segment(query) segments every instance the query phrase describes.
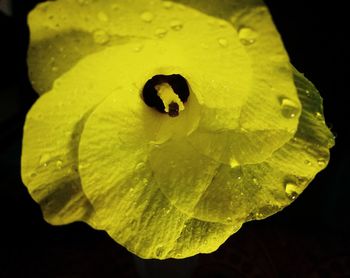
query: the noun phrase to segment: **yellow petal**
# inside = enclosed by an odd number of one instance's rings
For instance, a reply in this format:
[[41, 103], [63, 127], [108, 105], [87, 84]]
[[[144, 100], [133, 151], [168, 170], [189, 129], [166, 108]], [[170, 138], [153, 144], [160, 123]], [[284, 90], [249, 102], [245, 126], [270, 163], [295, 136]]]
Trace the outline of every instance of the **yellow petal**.
[[[83, 189], [96, 211], [98, 219], [95, 223], [96, 228], [105, 230], [118, 242], [140, 257], [165, 259], [171, 257], [182, 258], [194, 255], [198, 253], [207, 253], [216, 250], [226, 239], [230, 235], [237, 230], [237, 226], [209, 223], [193, 219], [170, 204], [168, 200], [159, 189], [157, 182], [154, 177], [156, 173], [150, 166], [148, 159], [148, 155], [151, 149], [158, 148], [151, 143], [155, 135], [152, 125], [157, 120], [151, 108], [146, 107], [138, 95], [127, 91], [114, 93], [105, 100], [91, 115], [86, 122], [79, 146], [79, 169], [82, 181]], [[119, 98], [122, 93], [125, 97]]]
[[[94, 214], [94, 210], [82, 191], [77, 166], [77, 152], [80, 135], [85, 121], [91, 108], [102, 99], [96, 95], [88, 97], [88, 95], [82, 96], [81, 92], [72, 86], [62, 93], [53, 91], [38, 100], [27, 115], [24, 128], [24, 132], [21, 163], [22, 179], [34, 200], [39, 203], [43, 212], [46, 221], [53, 224], [66, 224], [75, 221], [89, 219]], [[62, 103], [62, 94], [67, 101]]]
[[301, 74], [294, 70], [294, 78], [303, 108], [296, 135], [289, 142], [275, 152], [265, 162], [234, 167], [233, 170], [226, 166], [221, 167], [199, 202], [195, 210], [194, 216], [200, 219], [225, 223], [229, 222], [238, 223], [245, 222], [251, 219], [261, 219], [275, 213], [291, 203], [307, 186], [319, 171], [326, 167], [329, 160], [329, 149], [334, 145], [334, 138], [324, 122], [323, 114], [322, 99], [314, 86]]

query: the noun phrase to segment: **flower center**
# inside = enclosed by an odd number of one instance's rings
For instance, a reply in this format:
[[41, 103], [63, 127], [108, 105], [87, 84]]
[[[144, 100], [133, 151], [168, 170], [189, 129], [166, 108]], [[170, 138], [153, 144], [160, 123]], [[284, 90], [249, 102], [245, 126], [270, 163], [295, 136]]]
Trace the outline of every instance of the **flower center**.
[[177, 117], [181, 111], [185, 110], [184, 102], [185, 104], [189, 96], [189, 88], [187, 82], [185, 78], [178, 74], [173, 74], [171, 75], [156, 75], [147, 81], [143, 89], [142, 94], [144, 102], [149, 106], [153, 108], [162, 113], [167, 113], [171, 117]]

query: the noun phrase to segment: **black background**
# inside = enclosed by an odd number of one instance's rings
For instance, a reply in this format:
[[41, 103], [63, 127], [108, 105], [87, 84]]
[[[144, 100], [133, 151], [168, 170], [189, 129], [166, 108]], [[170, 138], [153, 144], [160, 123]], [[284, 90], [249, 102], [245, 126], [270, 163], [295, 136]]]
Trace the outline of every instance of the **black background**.
[[160, 261], [138, 259], [117, 244], [103, 232], [94, 230], [82, 222], [56, 228], [44, 222], [39, 207], [30, 197], [20, 179], [20, 159], [22, 130], [25, 114], [36, 99], [36, 95], [29, 85], [26, 70], [26, 51], [28, 44], [28, 30], [26, 24], [26, 14], [38, 1], [29, 0], [21, 1], [14, 1], [14, 12], [12, 18], [0, 13], [0, 214], [0, 277], [188, 277], [191, 272], [193, 277], [350, 277], [350, 211], [349, 207], [350, 181], [347, 168], [350, 164], [350, 157], [347, 132], [350, 106], [347, 97], [349, 91], [345, 86], [347, 79], [345, 71], [348, 60], [348, 49], [345, 8], [336, 1], [270, 0], [266, 1], [282, 37], [293, 64], [315, 84], [323, 96], [326, 120], [333, 132], [337, 134], [336, 145], [331, 152], [331, 161], [329, 165], [293, 204], [277, 214], [265, 220], [248, 223], [213, 254], [196, 256], [185, 260], [174, 260]]

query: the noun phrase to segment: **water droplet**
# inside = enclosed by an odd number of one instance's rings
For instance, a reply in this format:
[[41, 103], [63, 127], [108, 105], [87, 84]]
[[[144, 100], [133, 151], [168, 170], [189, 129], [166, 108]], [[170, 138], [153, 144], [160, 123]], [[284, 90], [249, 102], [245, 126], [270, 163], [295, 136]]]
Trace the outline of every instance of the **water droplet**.
[[63, 164], [62, 160], [57, 160], [56, 165], [57, 169], [62, 169], [62, 166]]
[[142, 48], [143, 50], [143, 45], [136, 45], [135, 47], [134, 45], [133, 51], [136, 52], [141, 52]]
[[99, 12], [97, 16], [100, 21], [103, 22], [107, 22], [109, 21], [109, 17], [103, 12]]
[[258, 185], [258, 179], [254, 177], [252, 180], [255, 185]]
[[291, 181], [287, 181], [285, 185], [285, 193], [287, 194], [288, 198], [292, 200], [296, 199], [300, 192], [299, 192], [300, 190], [297, 184]]
[[163, 3], [163, 7], [167, 9], [168, 9], [172, 8], [173, 4], [172, 2], [168, 1], [164, 1]]
[[98, 30], [94, 32], [93, 36], [95, 43], [100, 44], [102, 45], [107, 43], [109, 40], [109, 36], [105, 31], [101, 30]]
[[311, 166], [311, 161], [307, 160], [304, 161], [304, 162], [306, 165]]
[[167, 209], [165, 213], [168, 214], [170, 213], [170, 209]]
[[305, 90], [306, 95], [310, 96], [311, 92], [309, 90]]
[[145, 22], [149, 23], [152, 22], [152, 21], [154, 17], [155, 16], [151, 13], [149, 12], [145, 12], [141, 14], [141, 19]]
[[222, 47], [227, 47], [228, 46], [228, 42], [227, 39], [223, 38], [219, 38], [218, 41], [219, 45]]
[[231, 223], [232, 223], [232, 218], [231, 217], [227, 217], [226, 220], [226, 222]]
[[132, 186], [129, 190], [129, 192], [133, 192], [134, 190], [134, 188]]
[[149, 181], [148, 180], [147, 178], [143, 178], [142, 183], [145, 185], [147, 185]]
[[331, 137], [328, 141], [327, 143], [327, 147], [330, 148], [334, 146], [335, 142], [335, 137]]
[[229, 164], [230, 162], [230, 167], [232, 168], [236, 168], [235, 167], [239, 166], [239, 162], [235, 159], [233, 158], [231, 158]]
[[323, 120], [323, 117], [321, 113], [320, 112], [316, 112], [315, 115], [316, 119], [319, 120]]
[[155, 30], [155, 35], [160, 38], [162, 38], [167, 34], [167, 30], [162, 28], [159, 28]]
[[48, 163], [50, 159], [50, 155], [48, 154], [43, 154], [40, 158], [39, 164], [45, 167], [47, 167]]
[[58, 67], [54, 66], [51, 68], [52, 72], [57, 72], [58, 71]]
[[293, 100], [286, 98], [282, 98], [281, 103], [282, 110], [281, 111], [283, 116], [286, 118], [290, 119], [295, 118], [299, 111], [299, 109], [297, 105]]
[[247, 46], [251, 45], [255, 43], [257, 37], [257, 33], [252, 29], [247, 27], [244, 27], [239, 30], [238, 34], [240, 41], [243, 45]]
[[179, 31], [183, 28], [183, 24], [178, 20], [173, 20], [172, 22], [171, 20], [170, 27], [175, 31]]
[[30, 174], [30, 178], [35, 178], [37, 175], [38, 174], [34, 172]]
[[317, 162], [319, 166], [323, 168], [324, 166], [325, 168], [326, 162], [327, 164], [326, 159], [322, 158], [321, 158], [320, 159], [319, 158]]

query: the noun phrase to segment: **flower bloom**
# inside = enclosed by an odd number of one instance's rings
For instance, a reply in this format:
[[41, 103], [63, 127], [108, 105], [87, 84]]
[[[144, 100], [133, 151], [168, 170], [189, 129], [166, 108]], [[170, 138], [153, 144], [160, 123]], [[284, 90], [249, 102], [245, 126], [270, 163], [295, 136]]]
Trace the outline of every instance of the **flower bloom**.
[[200, 253], [213, 252], [245, 222], [268, 217], [291, 203], [329, 162], [329, 150], [334, 144], [333, 136], [324, 123], [322, 100], [314, 86], [292, 67], [266, 7], [258, 0], [207, 1], [197, 0], [160, 1], [132, 0], [115, 1], [71, 0], [59, 0], [38, 5], [30, 14], [31, 41], [28, 60], [31, 79], [34, 87], [41, 96], [28, 113], [24, 129], [22, 161], [22, 178], [34, 200], [40, 204], [46, 221], [55, 225], [84, 221], [96, 229], [106, 230], [111, 237], [136, 255], [145, 258], [183, 258]]

